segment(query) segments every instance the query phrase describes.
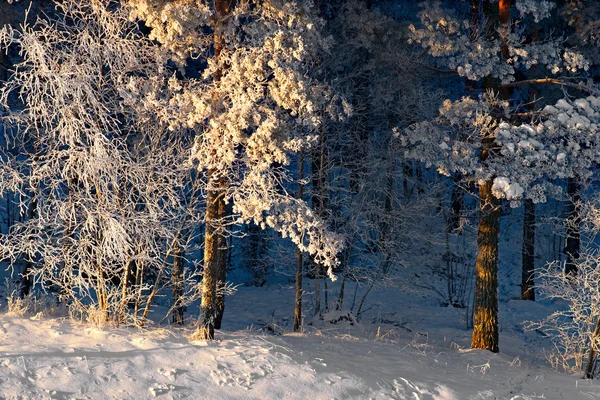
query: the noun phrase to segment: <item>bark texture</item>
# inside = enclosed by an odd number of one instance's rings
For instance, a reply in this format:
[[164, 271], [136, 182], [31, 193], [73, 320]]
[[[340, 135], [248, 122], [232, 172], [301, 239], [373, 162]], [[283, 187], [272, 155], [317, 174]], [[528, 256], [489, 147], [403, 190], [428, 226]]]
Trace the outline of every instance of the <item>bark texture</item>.
[[492, 195], [493, 180], [487, 180], [480, 188], [480, 210], [481, 214], [479, 222], [477, 243], [478, 247], [476, 262], [476, 269], [474, 317], [474, 327], [471, 348], [484, 349], [494, 352], [498, 352], [498, 298], [497, 294], [498, 280], [497, 276], [498, 270], [498, 244], [500, 220], [500, 201]]
[[[217, 183], [216, 187], [211, 187], [207, 194], [205, 223], [204, 262], [202, 286], [200, 321], [196, 337], [199, 339], [210, 340], [214, 339], [214, 332], [218, 314], [217, 291], [219, 288], [219, 281], [222, 277], [226, 268], [226, 254], [219, 247], [223, 245], [224, 237], [222, 222], [222, 216], [221, 212], [226, 208], [223, 199], [223, 181]], [[210, 171], [209, 176], [215, 173]], [[209, 182], [213, 179], [209, 178]]]
[[[474, 326], [471, 348], [485, 349], [497, 353], [499, 349], [498, 326], [498, 247], [501, 211], [501, 202], [492, 194], [493, 178], [489, 178], [479, 189], [480, 199], [480, 215], [478, 227], [475, 290], [474, 319]], [[500, 26], [499, 32], [502, 56], [506, 59], [509, 55], [507, 36], [510, 28], [510, 0], [499, 0], [497, 12]], [[485, 137], [483, 141], [483, 146], [481, 153], [481, 160], [486, 161], [490, 151], [494, 151], [494, 137]], [[488, 78], [484, 84], [487, 89], [498, 89], [498, 85]], [[488, 3], [484, 10], [488, 17], [493, 16], [492, 8], [496, 4]], [[510, 90], [501, 88], [500, 95], [507, 100], [510, 96]]]

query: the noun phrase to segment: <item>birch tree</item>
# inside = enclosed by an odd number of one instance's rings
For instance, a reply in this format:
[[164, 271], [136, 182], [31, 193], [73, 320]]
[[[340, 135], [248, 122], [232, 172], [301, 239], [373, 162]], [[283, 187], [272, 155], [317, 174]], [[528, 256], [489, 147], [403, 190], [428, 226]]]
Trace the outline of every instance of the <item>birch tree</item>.
[[[109, 321], [143, 323], [155, 294], [147, 278], [167, 274], [172, 262], [172, 248], [182, 223], [192, 217], [181, 201], [189, 174], [184, 166], [188, 156], [183, 152], [190, 136], [169, 134], [154, 117], [140, 114], [131, 101], [135, 97], [125, 84], [131, 76], [166, 77], [165, 60], [155, 45], [140, 34], [125, 9], [94, 1], [68, 1], [57, 4], [56, 16], [40, 18], [34, 25], [25, 24], [18, 30], [6, 26], [0, 33], [0, 45], [3, 51], [12, 46], [18, 48], [22, 58], [0, 91], [0, 97], [7, 113], [2, 121], [7, 128], [5, 142], [19, 152], [4, 153], [2, 159], [2, 190], [20, 191], [20, 211], [30, 215], [1, 238], [0, 250], [3, 257], [13, 262], [23, 256], [29, 263], [28, 278], [47, 286], [53, 284], [60, 288], [61, 297], [70, 305], [71, 311], [101, 325]], [[136, 312], [131, 315], [129, 305], [134, 303]], [[136, 314], [144, 308], [143, 318]]]

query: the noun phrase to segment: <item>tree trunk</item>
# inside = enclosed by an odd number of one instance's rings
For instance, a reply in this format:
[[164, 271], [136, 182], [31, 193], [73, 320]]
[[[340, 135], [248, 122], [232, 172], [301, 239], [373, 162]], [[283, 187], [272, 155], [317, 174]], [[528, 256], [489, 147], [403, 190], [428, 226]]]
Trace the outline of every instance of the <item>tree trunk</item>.
[[[471, 348], [486, 349], [493, 352], [498, 352], [498, 277], [498, 248], [501, 212], [501, 202], [492, 194], [493, 179], [489, 179], [479, 188], [480, 202], [480, 213], [478, 230], [477, 245], [474, 316]], [[508, 35], [510, 27], [510, 0], [499, 0], [498, 4], [499, 30], [502, 56], [507, 59], [509, 55], [508, 42]], [[481, 153], [481, 160], [486, 161], [490, 151], [494, 151], [494, 137], [485, 137], [483, 141], [483, 146]], [[485, 8], [485, 12], [488, 17], [493, 16], [491, 9], [495, 5], [490, 3]], [[510, 92], [506, 89], [499, 91], [502, 97], [508, 100]], [[496, 84], [491, 84], [492, 80], [488, 77], [485, 83], [486, 88], [493, 88]]]
[[171, 280], [172, 290], [173, 309], [172, 312], [172, 320], [174, 324], [183, 325], [184, 321], [183, 294], [183, 253], [179, 240], [174, 244], [173, 257], [173, 267]]
[[388, 161], [390, 165], [387, 172], [386, 187], [386, 191], [384, 205], [384, 219], [381, 231], [381, 245], [382, 255], [385, 259], [383, 266], [383, 276], [387, 276], [390, 271], [391, 264], [392, 248], [391, 244], [392, 240], [392, 221], [393, 201], [394, 179], [394, 175], [395, 171], [394, 166], [394, 157], [391, 153]]
[[[296, 286], [294, 318], [294, 332], [299, 332], [302, 325], [302, 301], [303, 289], [302, 285], [303, 275], [303, 255], [301, 251], [297, 250]], [[298, 199], [302, 200], [304, 193], [304, 186], [303, 182], [304, 176], [304, 154], [300, 152], [298, 163]]]
[[524, 206], [523, 231], [522, 258], [522, 271], [521, 298], [524, 300], [528, 300], [535, 301], [534, 279], [535, 239], [535, 205], [532, 200], [526, 198]]
[[225, 208], [222, 191], [224, 180], [214, 180], [214, 171], [209, 171], [209, 189], [207, 193], [205, 217], [205, 243], [204, 254], [200, 322], [196, 336], [200, 339], [210, 340], [214, 339], [214, 331], [218, 312], [217, 299], [217, 291], [219, 288], [219, 278], [223, 275], [220, 269], [226, 268], [226, 259], [223, 252], [219, 248], [223, 243], [224, 236], [222, 230], [222, 215], [219, 213]]
[[[225, 289], [227, 266], [227, 255], [228, 251], [227, 242], [227, 238], [224, 234], [224, 228], [221, 226], [217, 237], [218, 241], [217, 246], [217, 277], [216, 310], [215, 325], [215, 329], [221, 329], [221, 327], [225, 305]], [[223, 199], [223, 192], [225, 189], [224, 179], [221, 182], [221, 195], [218, 201], [218, 214], [222, 224], [227, 215], [229, 215], [228, 208]]]
[[474, 326], [471, 348], [484, 349], [498, 353], [498, 301], [497, 292], [498, 282], [497, 278], [498, 268], [498, 245], [500, 218], [500, 202], [492, 193], [493, 180], [487, 180], [480, 188], [480, 213], [477, 243], [478, 247], [476, 261], [475, 299], [474, 312]]
[[[200, 322], [195, 336], [199, 339], [210, 340], [214, 339], [214, 329], [220, 327], [224, 308], [224, 300], [223, 293], [217, 293], [223, 289], [226, 276], [227, 250], [227, 241], [224, 233], [223, 220], [226, 215], [226, 205], [224, 201], [224, 191], [226, 187], [226, 178], [217, 176], [216, 170], [208, 170], [208, 185], [205, 216], [205, 240]], [[232, 0], [214, 0], [214, 7], [216, 12], [214, 34], [214, 59], [218, 64], [225, 42], [222, 32], [226, 23], [225, 18], [231, 12]], [[221, 65], [215, 72], [214, 81], [217, 85], [221, 79], [225, 66]]]
[[[25, 263], [23, 272], [21, 276], [21, 290], [20, 297], [23, 298], [29, 295], [31, 291], [31, 285], [32, 287], [31, 278], [29, 275], [33, 267], [33, 261], [31, 256], [27, 256]], [[34, 219], [37, 211], [37, 201], [33, 197], [29, 205], [28, 213], [28, 217], [30, 221]]]
[[[325, 211], [327, 207], [327, 185], [326, 162], [326, 137], [323, 127], [320, 132], [319, 143], [319, 147], [313, 151], [311, 167], [312, 171], [312, 207], [321, 218], [326, 219]], [[320, 281], [322, 277], [322, 266], [313, 261], [312, 261], [315, 280], [315, 315], [319, 315], [321, 310]]]
[[576, 276], [578, 271], [577, 262], [579, 258], [580, 244], [580, 224], [581, 222], [579, 205], [580, 199], [580, 188], [576, 178], [568, 178], [567, 183], [567, 196], [568, 194], [567, 204], [565, 208], [566, 214], [566, 235], [564, 252], [567, 256], [567, 260], [565, 266], [565, 275], [570, 276]]
[[593, 379], [594, 375], [594, 366], [597, 356], [597, 346], [598, 338], [600, 335], [600, 316], [596, 322], [595, 329], [590, 339], [590, 344], [588, 362], [584, 374], [583, 379]]

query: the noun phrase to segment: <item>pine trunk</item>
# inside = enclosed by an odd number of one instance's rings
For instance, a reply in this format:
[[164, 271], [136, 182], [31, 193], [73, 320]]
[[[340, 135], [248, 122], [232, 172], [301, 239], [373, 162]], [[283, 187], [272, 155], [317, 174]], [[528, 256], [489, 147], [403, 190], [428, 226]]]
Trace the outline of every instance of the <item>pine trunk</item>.
[[579, 258], [580, 246], [580, 225], [581, 221], [579, 213], [580, 191], [579, 185], [576, 178], [568, 178], [567, 183], [567, 192], [568, 198], [566, 208], [566, 213], [567, 223], [565, 245], [564, 252], [567, 256], [567, 260], [565, 266], [565, 274], [568, 276], [576, 276], [578, 271], [577, 262]]
[[220, 211], [224, 209], [225, 205], [221, 206], [223, 199], [222, 186], [223, 180], [214, 180], [214, 171], [209, 171], [209, 189], [207, 193], [206, 206], [204, 246], [204, 251], [202, 288], [200, 322], [196, 336], [200, 339], [209, 340], [214, 339], [214, 332], [218, 313], [217, 298], [217, 292], [219, 284], [219, 279], [222, 275], [221, 269], [226, 268], [226, 257], [223, 257], [224, 253], [219, 248], [223, 242], [224, 236], [222, 231]]
[[535, 301], [534, 278], [535, 234], [535, 205], [532, 200], [526, 198], [524, 206], [523, 231], [522, 260], [522, 271], [521, 298], [524, 300], [528, 300]]
[[478, 247], [476, 261], [475, 299], [474, 312], [474, 326], [471, 348], [484, 349], [498, 353], [498, 298], [497, 293], [498, 281], [497, 277], [498, 269], [498, 244], [500, 220], [500, 202], [492, 193], [493, 180], [487, 180], [480, 188], [480, 216], [477, 243]]
[[[303, 286], [302, 288], [303, 280], [303, 256], [302, 252], [298, 250], [297, 253], [296, 286], [295, 297], [294, 322], [294, 326], [293, 328], [294, 332], [299, 332], [302, 325], [302, 304]], [[298, 166], [298, 199], [302, 200], [304, 193], [304, 186], [303, 182], [304, 176], [304, 156], [302, 152], [299, 157]]]
[[[498, 330], [498, 250], [501, 212], [501, 202], [492, 194], [493, 177], [479, 187], [480, 202], [480, 213], [478, 229], [477, 246], [474, 313], [473, 320], [472, 348], [484, 349], [494, 352], [498, 352], [499, 335]], [[506, 60], [509, 56], [508, 37], [510, 26], [510, 0], [499, 0], [498, 5], [499, 32], [502, 55]], [[481, 153], [481, 160], [486, 161], [490, 151], [494, 151], [494, 137], [485, 137], [483, 141], [483, 146]], [[487, 17], [493, 16], [492, 7], [496, 6], [488, 2], [484, 11]], [[486, 88], [498, 88], [489, 76], [484, 84]], [[500, 96], [508, 100], [510, 94], [509, 90], [500, 88]]]
[[[224, 191], [226, 187], [226, 178], [217, 176], [216, 170], [208, 170], [208, 185], [205, 216], [204, 259], [200, 319], [199, 326], [195, 336], [199, 339], [210, 340], [214, 339], [214, 328], [220, 328], [224, 307], [224, 297], [221, 289], [226, 277], [227, 253], [227, 239], [224, 234], [223, 220], [226, 215], [227, 209], [224, 200]], [[215, 62], [220, 63], [219, 59], [225, 43], [223, 32], [226, 18], [232, 8], [232, 0], [214, 0], [215, 15], [214, 46], [215, 51], [214, 56]], [[219, 83], [226, 67], [222, 65], [215, 71], [214, 80], [215, 84]]]

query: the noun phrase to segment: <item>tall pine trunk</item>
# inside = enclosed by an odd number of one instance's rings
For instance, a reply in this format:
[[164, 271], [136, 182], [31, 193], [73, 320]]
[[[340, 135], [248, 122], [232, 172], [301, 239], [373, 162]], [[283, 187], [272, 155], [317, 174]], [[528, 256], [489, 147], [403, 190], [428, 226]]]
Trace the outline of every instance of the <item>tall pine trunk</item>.
[[[293, 328], [294, 332], [299, 332], [302, 325], [302, 304], [303, 286], [302, 288], [303, 280], [303, 253], [299, 250], [297, 250], [297, 258], [296, 281], [295, 299], [294, 320], [294, 326]], [[304, 153], [300, 153], [298, 164], [298, 194], [297, 196], [299, 200], [303, 200], [304, 190], [304, 186], [303, 182], [304, 176]]]
[[522, 270], [521, 299], [535, 301], [534, 279], [535, 233], [535, 205], [532, 200], [526, 198], [524, 205], [523, 232], [522, 257]]
[[477, 242], [478, 247], [476, 261], [475, 299], [474, 312], [474, 326], [471, 348], [486, 349], [498, 353], [498, 298], [497, 294], [498, 282], [498, 245], [500, 221], [500, 202], [492, 193], [493, 180], [489, 180], [479, 187], [480, 203], [480, 213]]
[[[495, 352], [499, 351], [498, 316], [498, 249], [501, 209], [501, 202], [492, 194], [493, 177], [479, 187], [480, 202], [480, 213], [478, 230], [477, 245], [474, 315], [472, 341], [471, 347]], [[507, 39], [510, 27], [510, 0], [498, 0], [498, 12], [500, 27], [499, 31], [502, 55], [505, 59], [509, 57], [508, 43]], [[484, 138], [480, 160], [485, 161], [493, 147], [494, 137]], [[488, 17], [492, 15], [493, 4], [489, 4], [484, 8]], [[503, 98], [509, 98], [509, 91], [500, 89], [500, 93]], [[484, 84], [488, 88], [493, 88], [489, 77]]]
[[214, 175], [215, 171], [209, 171], [209, 189], [207, 193], [206, 203], [204, 257], [201, 304], [200, 321], [196, 336], [200, 339], [209, 340], [214, 339], [214, 332], [218, 313], [217, 298], [217, 292], [219, 289], [219, 279], [223, 274], [220, 270], [226, 270], [226, 260], [225, 253], [219, 250], [225, 239], [222, 224], [222, 212], [225, 208], [223, 196], [224, 180], [218, 180], [215, 183]]
[[570, 276], [576, 276], [578, 271], [577, 262], [579, 258], [580, 246], [580, 225], [581, 221], [579, 213], [580, 191], [579, 184], [576, 178], [568, 178], [567, 183], [567, 193], [568, 197], [565, 212], [566, 210], [566, 235], [564, 252], [567, 256], [567, 260], [565, 266], [565, 275]]
[[[210, 340], [214, 339], [214, 331], [216, 327], [220, 327], [224, 305], [224, 297], [217, 291], [221, 291], [226, 277], [227, 245], [223, 224], [227, 209], [224, 199], [224, 193], [227, 183], [225, 178], [218, 175], [218, 170], [208, 170], [208, 185], [205, 216], [205, 240], [200, 322], [195, 336], [199, 339]], [[215, 0], [214, 5], [216, 14], [214, 36], [214, 59], [218, 63], [224, 44], [224, 38], [222, 32], [224, 28], [226, 16], [231, 12], [232, 0]], [[214, 82], [218, 84], [222, 76], [224, 67], [222, 65], [215, 73]]]

